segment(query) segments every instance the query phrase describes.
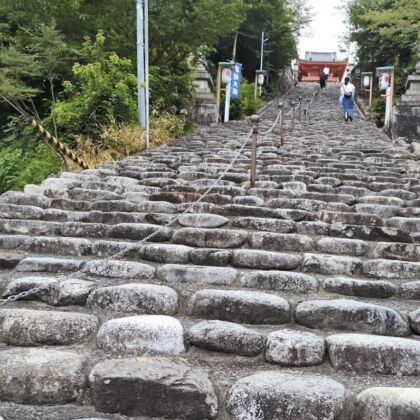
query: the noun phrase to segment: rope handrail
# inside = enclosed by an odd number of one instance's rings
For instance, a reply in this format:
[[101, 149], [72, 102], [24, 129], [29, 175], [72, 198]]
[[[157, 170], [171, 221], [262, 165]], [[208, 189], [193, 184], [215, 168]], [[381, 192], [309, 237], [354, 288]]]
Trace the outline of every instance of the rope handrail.
[[[251, 137], [258, 135], [257, 127], [259, 119], [263, 114], [259, 116], [253, 116], [251, 119], [253, 126], [240, 147], [229, 163], [219, 176], [199, 198], [188, 206], [184, 211], [179, 214], [174, 215], [167, 223], [148, 235], [139, 242], [138, 246], [143, 244], [159, 234], [165, 229], [173, 225], [179, 218], [179, 217], [192, 211], [194, 211], [194, 206], [203, 201], [204, 198], [215, 188], [236, 162], [242, 153]], [[6, 299], [0, 300], [0, 306], [2, 306], [13, 301], [15, 301], [46, 290], [55, 285], [59, 284], [65, 280], [58, 280], [58, 281], [39, 286], [8, 297]], [[262, 135], [266, 135], [272, 132], [281, 118], [281, 126], [283, 122], [283, 109], [281, 109], [278, 114], [271, 128], [265, 132], [259, 133]], [[124, 258], [132, 249], [126, 249], [109, 256], [108, 259], [113, 259]], [[35, 120], [33, 120], [32, 127], [45, 136], [47, 132], [44, 130], [40, 130]], [[297, 109], [293, 106], [286, 116], [290, 115]], [[256, 145], [256, 138], [253, 138], [253, 145]], [[301, 100], [299, 106], [303, 106]], [[52, 138], [54, 136], [48, 135]]]

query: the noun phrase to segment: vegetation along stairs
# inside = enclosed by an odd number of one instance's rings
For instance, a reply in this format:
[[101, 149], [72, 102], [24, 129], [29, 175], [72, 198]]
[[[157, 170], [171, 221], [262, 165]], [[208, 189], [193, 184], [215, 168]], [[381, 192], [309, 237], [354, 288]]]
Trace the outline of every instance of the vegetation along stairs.
[[[406, 145], [393, 143], [368, 121], [343, 122], [336, 88], [331, 86], [313, 102], [311, 112], [291, 131], [290, 115], [286, 120], [286, 145], [279, 147], [279, 130], [269, 131], [279, 112], [275, 101], [261, 117], [258, 147], [256, 188], [249, 188], [251, 145], [249, 122], [241, 121], [206, 128], [152, 151], [78, 173], [64, 172], [22, 192], [8, 192], [0, 197], [0, 281], [4, 300], [0, 309], [0, 415], [6, 419], [45, 420], [108, 419], [191, 419], [280, 420], [361, 419], [402, 420], [420, 418], [420, 168]], [[299, 96], [309, 100], [313, 88], [299, 85], [284, 98], [286, 113]], [[13, 301], [13, 296], [36, 288], [37, 292]]]

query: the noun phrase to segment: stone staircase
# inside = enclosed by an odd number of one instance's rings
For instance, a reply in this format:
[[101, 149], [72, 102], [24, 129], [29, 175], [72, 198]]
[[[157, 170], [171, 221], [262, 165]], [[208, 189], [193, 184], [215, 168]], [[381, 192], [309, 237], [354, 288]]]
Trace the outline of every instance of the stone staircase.
[[[420, 418], [420, 167], [411, 157], [407, 145], [396, 145], [369, 123], [358, 119], [352, 124], [344, 124], [337, 99], [338, 89], [332, 87], [316, 98], [310, 114], [287, 136], [285, 145], [279, 149], [277, 130], [258, 138], [257, 188], [249, 189], [251, 144], [249, 123], [243, 121], [207, 128], [154, 151], [78, 173], [64, 173], [48, 179], [40, 186], [27, 186], [24, 193], [10, 192], [0, 197], [0, 283], [5, 298], [39, 287], [38, 292], [0, 307], [0, 416], [7, 420], [145, 419], [324, 420], [411, 420]], [[284, 97], [287, 111], [299, 95], [308, 100], [314, 88], [303, 84]], [[278, 114], [274, 102], [261, 117], [260, 132], [268, 131]], [[214, 184], [246, 141], [246, 146], [222, 180]]]

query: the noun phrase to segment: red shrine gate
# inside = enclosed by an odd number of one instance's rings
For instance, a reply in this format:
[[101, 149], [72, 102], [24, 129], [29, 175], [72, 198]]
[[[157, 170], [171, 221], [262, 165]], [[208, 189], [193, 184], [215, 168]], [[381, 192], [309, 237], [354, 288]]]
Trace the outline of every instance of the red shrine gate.
[[333, 52], [326, 52], [322, 53], [314, 52], [306, 52], [305, 59], [298, 60], [298, 80], [301, 82], [318, 82], [322, 71], [327, 67], [329, 70], [329, 74], [328, 81], [338, 83], [342, 81], [348, 65], [348, 60], [337, 60], [337, 54]]

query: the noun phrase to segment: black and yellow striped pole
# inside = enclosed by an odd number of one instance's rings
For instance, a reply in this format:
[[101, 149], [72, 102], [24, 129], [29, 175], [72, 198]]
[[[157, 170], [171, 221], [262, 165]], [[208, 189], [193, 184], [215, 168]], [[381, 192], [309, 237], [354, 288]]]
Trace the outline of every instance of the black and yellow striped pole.
[[49, 143], [64, 154], [65, 156], [84, 169], [91, 169], [86, 163], [76, 156], [74, 152], [72, 152], [69, 148], [59, 141], [46, 130], [33, 118], [29, 123], [33, 129], [37, 132]]

